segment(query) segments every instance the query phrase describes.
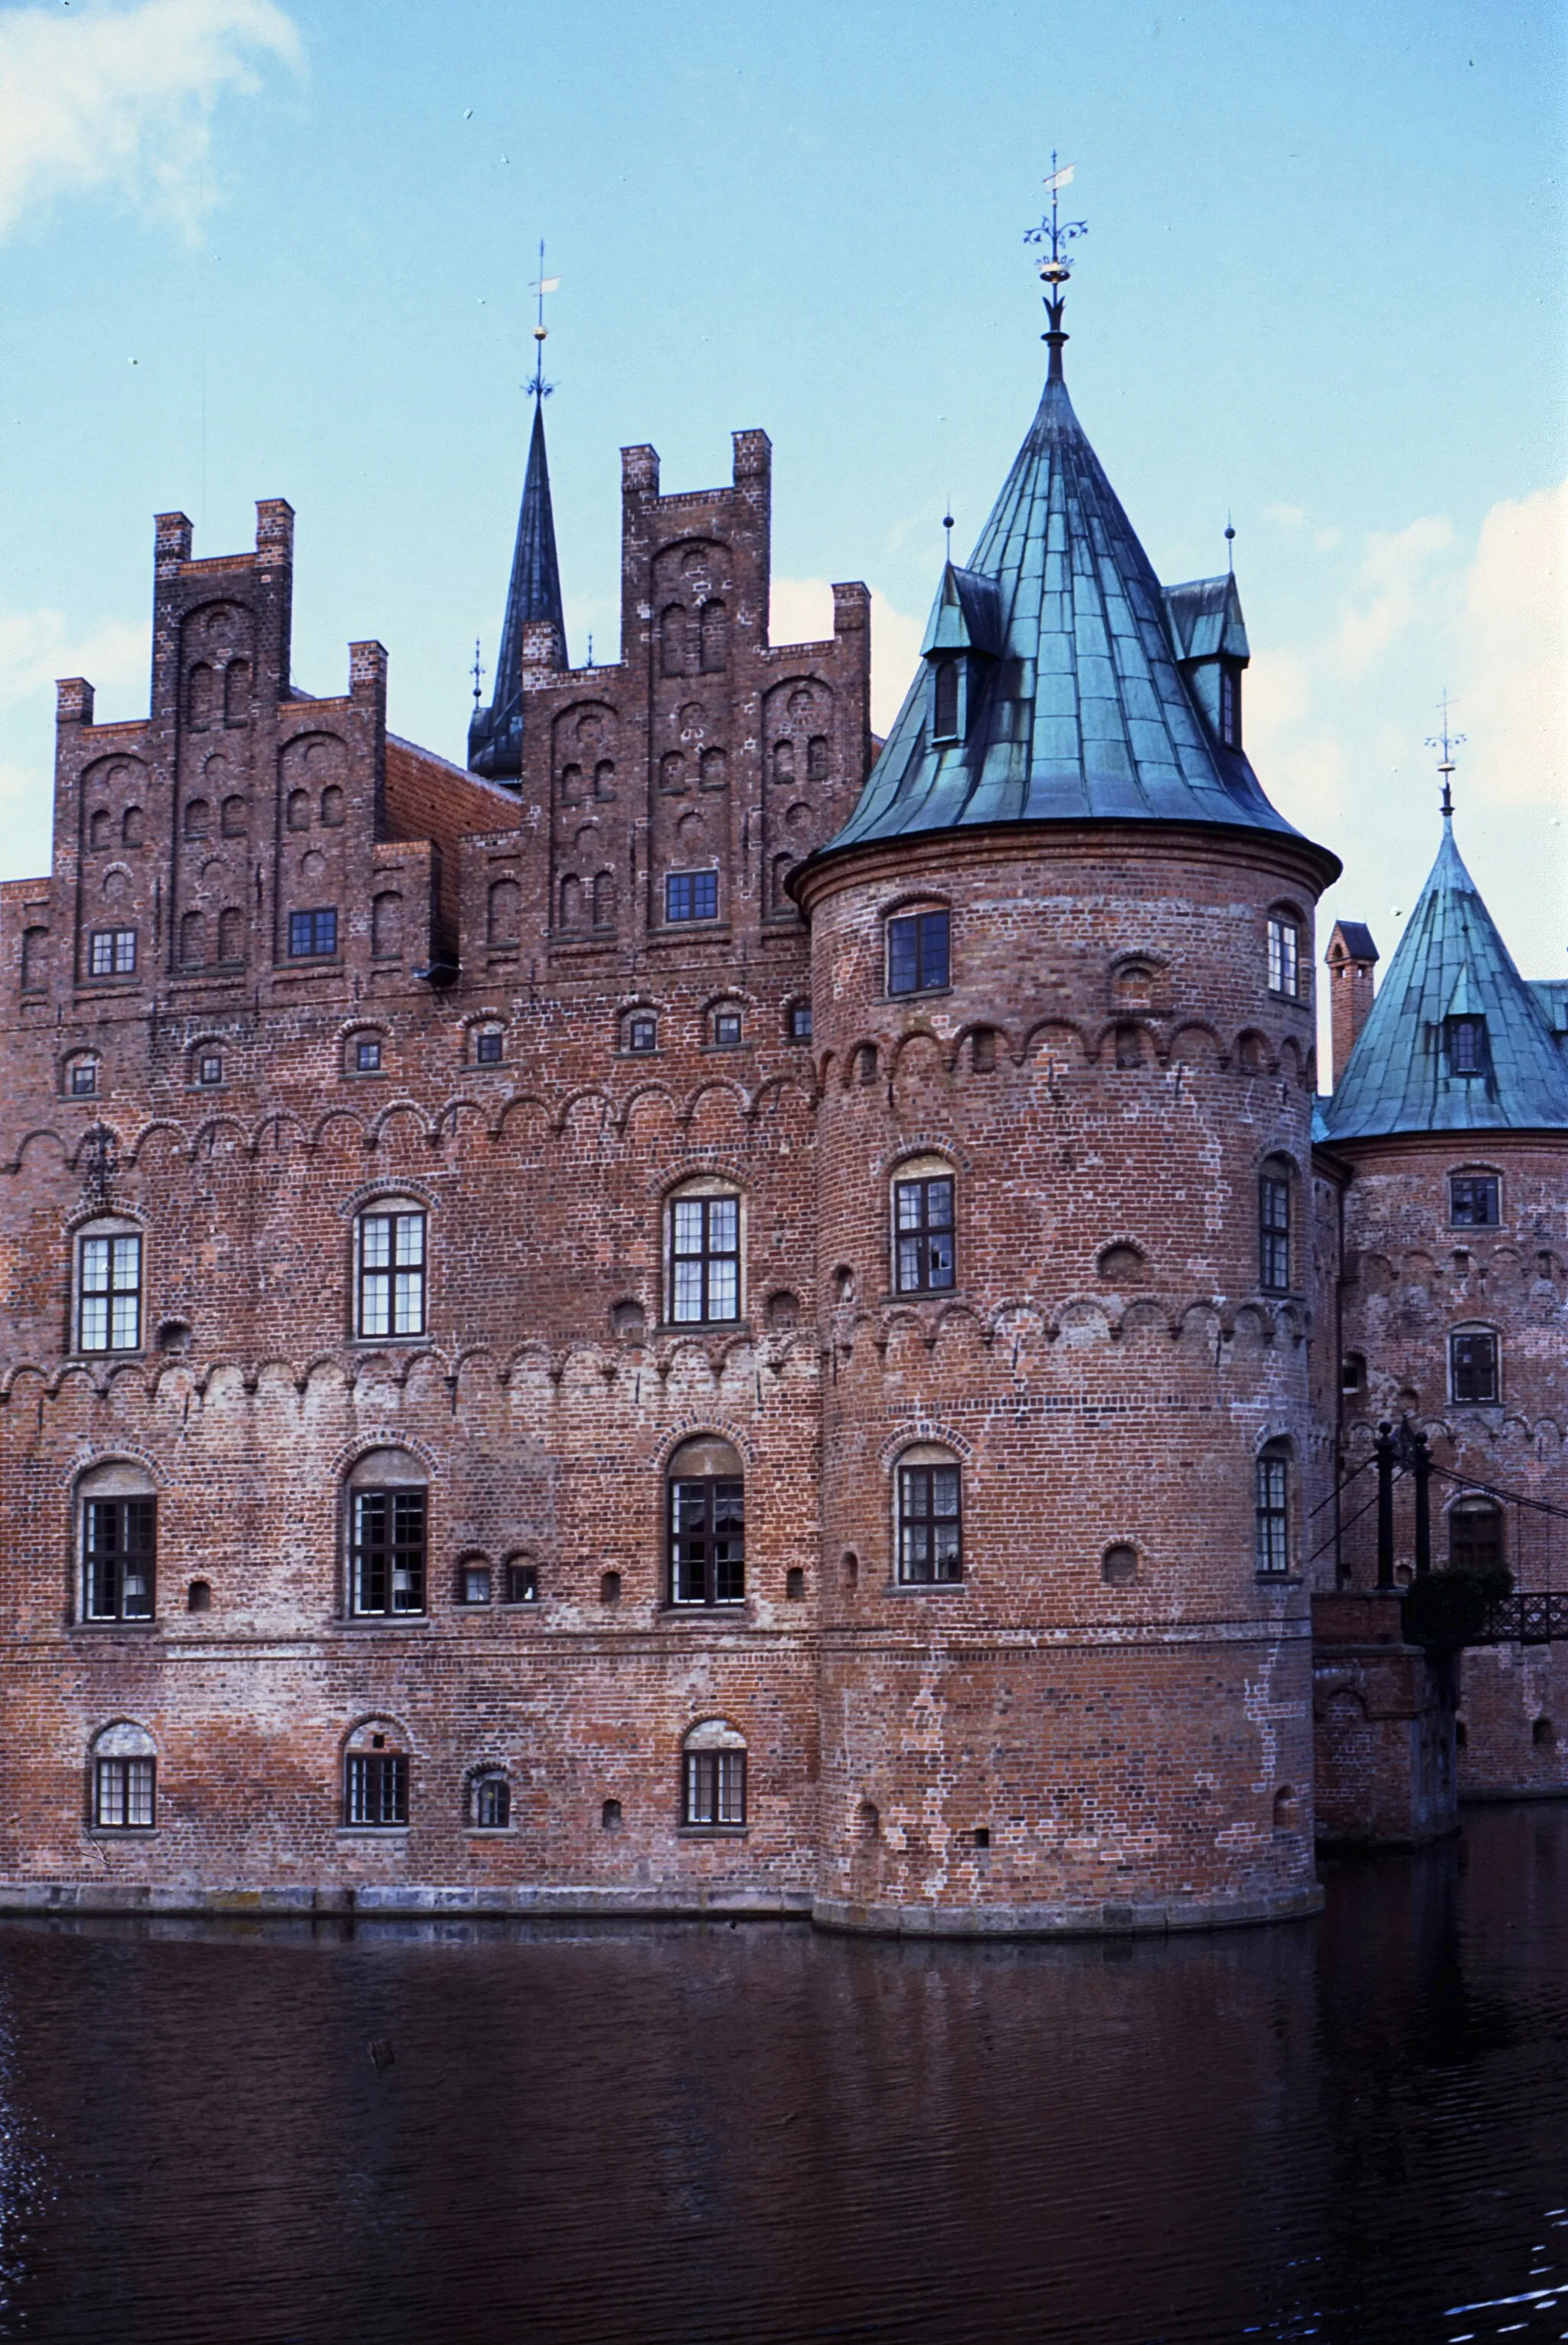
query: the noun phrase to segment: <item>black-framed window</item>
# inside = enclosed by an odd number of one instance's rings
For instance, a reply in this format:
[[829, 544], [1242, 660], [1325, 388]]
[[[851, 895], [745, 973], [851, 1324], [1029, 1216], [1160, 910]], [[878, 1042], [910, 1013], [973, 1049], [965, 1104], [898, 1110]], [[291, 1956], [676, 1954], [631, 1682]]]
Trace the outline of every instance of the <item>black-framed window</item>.
[[668, 1478], [671, 1602], [679, 1605], [718, 1605], [740, 1603], [744, 1599], [744, 1482], [739, 1476], [683, 1475], [676, 1472]]
[[380, 1072], [382, 1069], [382, 1043], [380, 1038], [360, 1036], [354, 1042], [354, 1071], [360, 1073]]
[[744, 1034], [743, 1014], [738, 1009], [726, 1007], [715, 1010], [713, 1017], [713, 1040], [715, 1045], [723, 1047], [733, 1047], [741, 1044]]
[[1259, 1284], [1265, 1292], [1286, 1293], [1290, 1289], [1290, 1217], [1291, 1184], [1288, 1174], [1280, 1170], [1266, 1170], [1259, 1178]]
[[957, 659], [947, 658], [938, 661], [935, 666], [933, 677], [933, 736], [937, 742], [958, 738], [960, 712], [960, 677]]
[[935, 1292], [951, 1289], [955, 1283], [955, 1184], [952, 1175], [897, 1180], [894, 1188], [895, 1234], [895, 1285], [897, 1292]]
[[359, 1215], [358, 1225], [358, 1300], [355, 1332], [361, 1338], [420, 1335], [426, 1329], [426, 1214], [415, 1207], [369, 1210]]
[[455, 1596], [459, 1603], [467, 1606], [486, 1606], [491, 1603], [492, 1595], [492, 1575], [489, 1565], [481, 1560], [469, 1559], [459, 1565], [457, 1572]]
[[350, 1607], [355, 1617], [389, 1617], [423, 1614], [425, 1608], [427, 1509], [425, 1489], [416, 1487], [354, 1489], [351, 1506]]
[[1219, 735], [1222, 746], [1239, 749], [1241, 745], [1241, 682], [1239, 671], [1228, 664], [1221, 664], [1219, 675]]
[[537, 1604], [541, 1599], [538, 1567], [532, 1563], [511, 1560], [505, 1567], [505, 1601], [509, 1604]]
[[665, 919], [672, 923], [715, 919], [718, 915], [718, 876], [716, 870], [667, 874], [665, 881]]
[[489, 1831], [507, 1830], [511, 1825], [511, 1787], [505, 1771], [496, 1769], [481, 1772], [470, 1780], [469, 1793], [469, 1819], [471, 1829]]
[[344, 1821], [349, 1826], [385, 1828], [407, 1826], [409, 1820], [409, 1761], [406, 1753], [371, 1751], [349, 1752], [345, 1761]]
[[746, 1824], [746, 1751], [744, 1747], [708, 1749], [689, 1749], [683, 1753], [682, 1822], [685, 1827], [741, 1827]]
[[1259, 1577], [1277, 1577], [1288, 1574], [1290, 1567], [1289, 1509], [1290, 1458], [1284, 1445], [1271, 1442], [1257, 1457], [1255, 1472], [1255, 1568]]
[[1298, 998], [1301, 992], [1300, 931], [1296, 922], [1281, 915], [1270, 915], [1268, 923], [1268, 986], [1271, 992], [1290, 998]]
[[135, 974], [137, 966], [137, 931], [133, 929], [116, 929], [92, 932], [89, 940], [89, 974], [95, 979]]
[[810, 1041], [813, 1034], [813, 1010], [810, 1002], [797, 1002], [790, 1005], [787, 1021], [788, 1039], [793, 1041]]
[[223, 1081], [223, 1058], [219, 1052], [203, 1052], [198, 1058], [197, 1064], [197, 1079], [199, 1086], [205, 1088], [221, 1087]]
[[96, 1096], [98, 1090], [98, 1061], [92, 1057], [73, 1061], [68, 1071], [68, 1086], [69, 1095], [76, 1098]]
[[1449, 1218], [1451, 1225], [1458, 1227], [1497, 1226], [1500, 1223], [1500, 1183], [1497, 1175], [1489, 1173], [1466, 1173], [1449, 1175]]
[[670, 1320], [683, 1325], [736, 1321], [740, 1315], [740, 1199], [736, 1194], [675, 1196], [670, 1204]]
[[945, 989], [950, 981], [950, 915], [945, 909], [894, 918], [886, 923], [886, 987], [890, 996]]
[[151, 1756], [109, 1756], [95, 1759], [93, 1816], [96, 1830], [150, 1830], [156, 1827], [156, 1759]]
[[500, 1028], [480, 1029], [475, 1039], [475, 1063], [486, 1065], [501, 1064], [504, 1055], [504, 1034]]
[[139, 1349], [141, 1339], [142, 1238], [138, 1233], [112, 1232], [82, 1235], [78, 1249], [77, 1341], [81, 1352], [128, 1352]]
[[961, 1470], [956, 1461], [901, 1465], [898, 1469], [898, 1579], [905, 1585], [950, 1584], [962, 1579]]
[[1467, 1078], [1483, 1073], [1483, 1020], [1477, 1016], [1455, 1016], [1444, 1021], [1450, 1073]]
[[1492, 1500], [1461, 1500], [1451, 1509], [1448, 1518], [1450, 1568], [1482, 1571], [1502, 1568], [1504, 1561], [1504, 1528], [1502, 1509]]
[[336, 908], [312, 908], [290, 913], [288, 922], [288, 953], [290, 958], [327, 957], [336, 954], [338, 948], [338, 913]]
[[656, 1016], [650, 1012], [633, 1013], [626, 1021], [625, 1033], [627, 1050], [633, 1054], [643, 1055], [654, 1053], [658, 1046], [658, 1027]]
[[155, 1614], [157, 1503], [152, 1496], [89, 1497], [83, 1501], [83, 1605], [88, 1621], [149, 1620]]
[[1500, 1398], [1499, 1346], [1496, 1333], [1485, 1330], [1467, 1330], [1453, 1332], [1449, 1338], [1451, 1398], [1457, 1403], [1482, 1404], [1494, 1403]]

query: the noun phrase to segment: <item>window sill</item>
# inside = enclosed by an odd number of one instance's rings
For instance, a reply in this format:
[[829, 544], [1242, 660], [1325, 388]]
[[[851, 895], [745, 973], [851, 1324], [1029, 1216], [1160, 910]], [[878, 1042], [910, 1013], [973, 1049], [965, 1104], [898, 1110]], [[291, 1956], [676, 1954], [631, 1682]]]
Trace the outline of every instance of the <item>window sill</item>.
[[749, 1836], [749, 1825], [703, 1825], [683, 1824], [677, 1827], [677, 1838], [685, 1841], [729, 1841], [743, 1840]]
[[963, 1576], [954, 1579], [922, 1581], [891, 1580], [883, 1584], [883, 1593], [899, 1598], [936, 1594], [946, 1595], [962, 1591], [967, 1583]]
[[892, 993], [885, 991], [877, 998], [885, 1006], [896, 1008], [905, 1005], [929, 1001], [951, 997], [956, 989], [950, 983], [941, 987], [918, 989], [906, 992]]
[[157, 1825], [138, 1826], [107, 1826], [92, 1824], [84, 1827], [85, 1835], [89, 1841], [114, 1842], [128, 1841], [148, 1841], [157, 1836], [160, 1828]]
[[752, 1331], [749, 1320], [741, 1318], [718, 1321], [663, 1321], [656, 1323], [652, 1331], [655, 1337], [684, 1335], [710, 1335], [719, 1334], [751, 1335]]
[[656, 1609], [656, 1617], [664, 1619], [692, 1619], [701, 1620], [722, 1619], [744, 1622], [753, 1619], [751, 1599], [743, 1598], [738, 1599], [711, 1602], [687, 1602], [665, 1601]]
[[408, 1838], [410, 1828], [407, 1824], [379, 1825], [357, 1824], [337, 1826], [335, 1836], [338, 1840], [404, 1841]]
[[518, 1828], [512, 1825], [501, 1827], [482, 1827], [470, 1824], [465, 1827], [468, 1838], [485, 1841], [501, 1840], [517, 1837]]
[[346, 1069], [340, 1070], [340, 1080], [358, 1082], [384, 1081], [388, 1079], [389, 1071], [383, 1068], [372, 1069]]
[[347, 1339], [351, 1348], [359, 1351], [379, 1350], [393, 1347], [413, 1350], [420, 1348], [431, 1351], [435, 1348], [432, 1336], [426, 1332], [418, 1335], [389, 1333], [381, 1335], [354, 1334]]
[[433, 1618], [428, 1611], [394, 1614], [340, 1615], [336, 1624], [340, 1628], [355, 1630], [380, 1630], [430, 1627]]
[[156, 1632], [161, 1625], [157, 1618], [110, 1619], [81, 1617], [71, 1624], [72, 1628], [96, 1634], [127, 1632], [141, 1635]]

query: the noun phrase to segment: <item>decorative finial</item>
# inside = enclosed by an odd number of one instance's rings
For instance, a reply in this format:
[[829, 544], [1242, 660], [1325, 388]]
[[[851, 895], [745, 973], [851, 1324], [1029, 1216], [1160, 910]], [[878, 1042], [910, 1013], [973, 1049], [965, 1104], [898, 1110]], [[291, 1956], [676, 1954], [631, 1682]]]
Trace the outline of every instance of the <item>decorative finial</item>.
[[1067, 338], [1061, 325], [1066, 286], [1072, 270], [1067, 253], [1071, 242], [1087, 232], [1087, 221], [1062, 222], [1059, 218], [1059, 194], [1074, 179], [1076, 166], [1058, 167], [1057, 153], [1053, 148], [1051, 173], [1044, 183], [1051, 200], [1049, 218], [1043, 218], [1038, 227], [1026, 232], [1026, 242], [1042, 249], [1037, 272], [1047, 289], [1043, 297], [1050, 324], [1043, 337], [1050, 350], [1048, 380], [1062, 381], [1061, 350]]
[[943, 517], [942, 525], [946, 533], [946, 561], [951, 565], [952, 530], [955, 525], [955, 518], [950, 509], [951, 498], [947, 501], [949, 509]]
[[1452, 751], [1467, 740], [1463, 734], [1452, 734], [1450, 728], [1450, 709], [1452, 705], [1445, 686], [1440, 702], [1441, 729], [1439, 736], [1427, 737], [1425, 746], [1442, 750], [1438, 770], [1442, 778], [1442, 812], [1445, 821], [1452, 819], [1453, 810], [1450, 778], [1455, 769]]
[[1228, 549], [1228, 570], [1230, 575], [1234, 574], [1234, 561], [1233, 549], [1236, 533], [1232, 522], [1229, 509], [1228, 508], [1227, 523], [1224, 533]]
[[554, 386], [545, 381], [542, 373], [543, 345], [549, 335], [544, 323], [543, 307], [544, 296], [558, 289], [561, 280], [559, 277], [547, 278], [544, 273], [545, 245], [541, 238], [539, 248], [540, 278], [530, 284], [537, 298], [537, 317], [532, 332], [536, 346], [536, 364], [534, 379], [524, 388], [534, 396], [537, 403], [551, 393]]
[[587, 638], [587, 665], [591, 670], [595, 665], [593, 651], [593, 644], [592, 632], [589, 631]]
[[481, 695], [481, 678], [488, 671], [481, 665], [480, 639], [476, 637], [474, 650], [474, 659], [470, 672], [473, 679], [473, 700], [476, 714], [480, 706]]

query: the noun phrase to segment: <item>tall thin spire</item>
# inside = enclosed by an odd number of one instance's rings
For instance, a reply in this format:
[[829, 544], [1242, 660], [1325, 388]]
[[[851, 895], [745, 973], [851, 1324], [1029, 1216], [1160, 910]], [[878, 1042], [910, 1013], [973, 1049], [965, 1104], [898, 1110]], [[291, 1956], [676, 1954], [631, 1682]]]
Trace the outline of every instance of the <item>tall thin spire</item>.
[[1067, 286], [1073, 267], [1067, 254], [1072, 242], [1087, 233], [1087, 221], [1063, 221], [1059, 218], [1059, 193], [1075, 178], [1076, 166], [1058, 167], [1057, 152], [1053, 149], [1051, 172], [1044, 183], [1050, 197], [1050, 211], [1035, 228], [1026, 232], [1025, 241], [1040, 249], [1038, 273], [1047, 291], [1042, 296], [1050, 323], [1043, 337], [1049, 349], [1048, 381], [1063, 381], [1062, 351], [1067, 338], [1062, 324]]
[[521, 774], [523, 708], [522, 675], [524, 665], [564, 668], [567, 664], [566, 640], [543, 421], [543, 401], [554, 387], [543, 378], [543, 299], [561, 281], [543, 275], [544, 246], [540, 246], [541, 277], [531, 285], [537, 298], [537, 320], [532, 331], [537, 354], [533, 378], [525, 387], [533, 401], [534, 413], [510, 584], [495, 666], [493, 700], [490, 707], [476, 707], [469, 736], [470, 767], [493, 779], [512, 779]]
[[1450, 732], [1451, 700], [1445, 685], [1440, 701], [1441, 730], [1438, 736], [1427, 737], [1425, 746], [1442, 751], [1438, 770], [1442, 778], [1442, 812], [1445, 825], [1451, 824], [1453, 811], [1451, 780], [1456, 768], [1452, 751], [1465, 743], [1466, 736]]

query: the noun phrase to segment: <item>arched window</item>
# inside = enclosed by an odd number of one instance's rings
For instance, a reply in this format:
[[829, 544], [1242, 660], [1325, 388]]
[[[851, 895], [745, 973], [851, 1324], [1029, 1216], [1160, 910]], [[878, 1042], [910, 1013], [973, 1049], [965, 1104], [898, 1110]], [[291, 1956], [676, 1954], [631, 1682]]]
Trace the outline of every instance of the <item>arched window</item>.
[[88, 841], [90, 848], [99, 851], [112, 845], [113, 830], [113, 818], [111, 811], [106, 807], [100, 807], [94, 810], [90, 817], [88, 829]]
[[206, 923], [204, 915], [199, 910], [191, 910], [182, 916], [179, 932], [179, 951], [182, 964], [187, 967], [201, 966], [206, 959]]
[[736, 1190], [714, 1177], [688, 1182], [669, 1201], [667, 1212], [667, 1319], [673, 1324], [713, 1324], [737, 1321], [742, 1312], [741, 1250], [742, 1200]]
[[1291, 1215], [1292, 1168], [1287, 1159], [1276, 1157], [1266, 1160], [1259, 1177], [1259, 1286], [1267, 1293], [1288, 1293], [1291, 1287]]
[[126, 848], [138, 848], [144, 843], [145, 828], [143, 809], [139, 806], [134, 805], [127, 807], [123, 817], [121, 828], [122, 843]]
[[936, 665], [933, 679], [933, 730], [935, 739], [940, 742], [956, 739], [959, 732], [959, 669], [957, 660], [945, 659]]
[[112, 1460], [91, 1468], [81, 1477], [76, 1487], [81, 1569], [81, 1618], [87, 1622], [151, 1621], [156, 1605], [157, 1501], [153, 1481], [146, 1468], [132, 1460]]
[[665, 676], [679, 676], [686, 671], [686, 614], [683, 604], [672, 604], [663, 610], [660, 623], [660, 655], [661, 673]]
[[703, 1436], [684, 1443], [672, 1457], [666, 1475], [670, 1603], [676, 1605], [721, 1605], [740, 1603], [745, 1598], [744, 1465], [733, 1447], [716, 1436]]
[[616, 919], [616, 887], [613, 872], [602, 870], [595, 876], [592, 886], [592, 923], [595, 929], [612, 929]]
[[951, 1452], [932, 1445], [920, 1445], [903, 1451], [896, 1467], [896, 1533], [897, 1579], [902, 1585], [955, 1584], [963, 1577], [961, 1467]]
[[1448, 1516], [1450, 1568], [1486, 1571], [1500, 1569], [1504, 1564], [1504, 1529], [1502, 1509], [1493, 1501], [1482, 1497], [1462, 1497], [1456, 1502]]
[[410, 1812], [410, 1762], [406, 1739], [391, 1721], [371, 1719], [354, 1731], [344, 1748], [343, 1825], [352, 1829], [392, 1829], [407, 1827]]
[[[379, 1200], [358, 1215], [355, 1226], [356, 1268], [355, 1335], [363, 1339], [420, 1336], [426, 1332], [427, 1215], [418, 1200], [391, 1197]], [[368, 1038], [358, 1038], [352, 1044], [356, 1051]]]
[[76, 1241], [76, 1347], [82, 1353], [134, 1352], [140, 1348], [142, 1318], [142, 1234], [133, 1223], [121, 1219], [93, 1223], [78, 1233]]
[[560, 926], [562, 931], [574, 931], [583, 925], [583, 893], [581, 880], [575, 876], [569, 875], [561, 879], [560, 889]]
[[744, 1828], [746, 1823], [746, 1743], [744, 1736], [724, 1719], [710, 1719], [691, 1729], [683, 1740], [680, 1822], [686, 1829], [710, 1830]]
[[487, 940], [491, 947], [515, 946], [519, 942], [521, 917], [521, 892], [517, 883], [511, 879], [501, 879], [491, 884], [488, 898]]
[[454, 1602], [466, 1606], [487, 1606], [493, 1600], [493, 1583], [491, 1568], [483, 1554], [471, 1554], [460, 1558], [455, 1572], [453, 1593]]
[[223, 798], [221, 813], [221, 834], [227, 838], [237, 838], [244, 836], [247, 828], [248, 807], [246, 799], [239, 794], [231, 794]]
[[309, 794], [304, 788], [292, 790], [288, 797], [286, 810], [287, 827], [292, 832], [301, 832], [309, 828], [311, 820], [311, 806]]
[[345, 796], [341, 787], [332, 783], [323, 789], [320, 801], [320, 822], [325, 827], [341, 827], [345, 820]]
[[147, 1831], [156, 1827], [156, 1744], [147, 1731], [134, 1721], [120, 1721], [101, 1730], [91, 1745], [92, 1814], [94, 1829], [101, 1831]]
[[505, 1768], [488, 1765], [478, 1770], [470, 1777], [468, 1786], [468, 1823], [470, 1830], [486, 1832], [509, 1830], [511, 1817], [511, 1787]]
[[231, 964], [244, 959], [244, 916], [238, 909], [230, 907], [220, 911], [218, 924], [218, 955], [220, 961]]
[[1449, 1336], [1450, 1398], [1455, 1403], [1475, 1405], [1495, 1404], [1501, 1397], [1500, 1348], [1496, 1330], [1482, 1326], [1470, 1326], [1453, 1330]]
[[952, 1166], [937, 1157], [920, 1157], [899, 1165], [893, 1183], [894, 1286], [898, 1293], [942, 1293], [953, 1288], [956, 1277], [955, 1227], [955, 1181]]
[[727, 612], [722, 600], [710, 599], [702, 605], [699, 616], [700, 669], [705, 673], [722, 672], [725, 666], [727, 651]]
[[357, 1462], [349, 1477], [349, 1610], [355, 1619], [421, 1615], [426, 1609], [428, 1506], [425, 1469], [418, 1457], [406, 1450], [389, 1448], [369, 1452]]
[[197, 840], [207, 837], [210, 827], [211, 809], [209, 801], [201, 796], [189, 800], [185, 808], [183, 824], [184, 835], [187, 840]]
[[229, 663], [225, 672], [224, 684], [224, 712], [226, 724], [231, 726], [244, 726], [248, 720], [251, 672], [248, 660], [238, 659]]
[[815, 782], [827, 778], [829, 763], [829, 744], [826, 736], [814, 736], [808, 741], [806, 774], [808, 780]]
[[1289, 1522], [1290, 1457], [1290, 1444], [1282, 1438], [1266, 1443], [1256, 1461], [1255, 1524], [1255, 1566], [1259, 1576], [1276, 1577], [1290, 1572], [1290, 1527]]

